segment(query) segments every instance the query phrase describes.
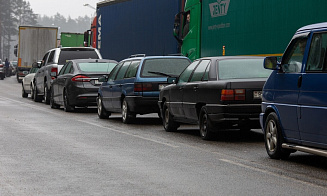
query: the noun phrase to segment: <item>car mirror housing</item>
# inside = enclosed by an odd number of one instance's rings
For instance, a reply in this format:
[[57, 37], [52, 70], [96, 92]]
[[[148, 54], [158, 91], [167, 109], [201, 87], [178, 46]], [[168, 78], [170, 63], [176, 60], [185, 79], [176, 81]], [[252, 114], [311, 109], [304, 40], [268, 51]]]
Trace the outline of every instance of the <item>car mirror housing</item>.
[[266, 57], [264, 60], [264, 68], [267, 69], [274, 70], [278, 70], [279, 67], [277, 61], [277, 57]]
[[170, 84], [176, 84], [178, 82], [178, 78], [176, 77], [168, 77], [167, 79], [167, 83]]
[[108, 76], [106, 75], [101, 76], [98, 80], [100, 81], [98, 82], [107, 82], [108, 80]]

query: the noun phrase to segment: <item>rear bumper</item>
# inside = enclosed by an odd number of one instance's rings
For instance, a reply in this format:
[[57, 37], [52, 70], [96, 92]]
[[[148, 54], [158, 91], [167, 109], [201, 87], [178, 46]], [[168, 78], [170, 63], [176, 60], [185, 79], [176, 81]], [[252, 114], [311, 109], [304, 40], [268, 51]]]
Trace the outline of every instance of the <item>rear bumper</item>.
[[158, 97], [151, 97], [133, 96], [127, 96], [125, 98], [130, 108], [130, 111], [139, 114], [158, 113], [159, 113], [158, 101]]
[[97, 106], [96, 99], [98, 95], [98, 88], [78, 88], [74, 87], [76, 88], [71, 89], [71, 91], [68, 91], [69, 101], [71, 105], [78, 106]]

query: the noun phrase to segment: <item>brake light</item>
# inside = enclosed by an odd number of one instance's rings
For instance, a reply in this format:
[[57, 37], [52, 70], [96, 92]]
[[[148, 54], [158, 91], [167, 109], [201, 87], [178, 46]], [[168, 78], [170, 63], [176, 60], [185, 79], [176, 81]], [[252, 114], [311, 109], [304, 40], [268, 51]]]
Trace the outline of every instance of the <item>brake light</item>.
[[90, 82], [91, 80], [91, 78], [86, 76], [80, 75], [78, 75], [74, 77], [71, 79], [71, 81], [76, 82]]
[[221, 101], [239, 100], [245, 100], [245, 89], [233, 89], [229, 90], [227, 89], [223, 89], [221, 92]]
[[52, 67], [51, 69], [51, 73], [50, 74], [53, 81], [57, 75], [57, 71], [58, 71], [57, 67]]
[[135, 83], [134, 86], [134, 92], [139, 92], [148, 91], [152, 91], [153, 89], [153, 85], [150, 83]]
[[4, 65], [2, 64], [0, 64], [0, 67], [4, 67]]

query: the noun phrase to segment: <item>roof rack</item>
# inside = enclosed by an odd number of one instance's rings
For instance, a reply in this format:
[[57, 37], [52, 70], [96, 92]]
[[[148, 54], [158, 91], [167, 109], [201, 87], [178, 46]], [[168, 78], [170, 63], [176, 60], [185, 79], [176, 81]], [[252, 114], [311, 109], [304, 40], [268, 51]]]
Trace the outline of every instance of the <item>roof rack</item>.
[[129, 58], [140, 57], [145, 57], [147, 55], [143, 54], [133, 54], [135, 55], [130, 55]]

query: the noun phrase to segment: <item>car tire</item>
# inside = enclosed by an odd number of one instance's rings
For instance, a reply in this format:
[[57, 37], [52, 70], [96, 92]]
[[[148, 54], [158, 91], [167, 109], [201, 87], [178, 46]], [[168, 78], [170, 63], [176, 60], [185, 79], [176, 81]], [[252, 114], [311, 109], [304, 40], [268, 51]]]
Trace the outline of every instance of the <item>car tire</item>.
[[214, 134], [212, 125], [209, 118], [208, 117], [208, 113], [205, 105], [201, 109], [199, 116], [199, 127], [200, 137], [204, 140], [210, 140], [212, 139]]
[[105, 119], [110, 118], [108, 117], [112, 114], [110, 112], [106, 111], [104, 107], [103, 106], [102, 100], [101, 96], [98, 96], [97, 99], [97, 109], [98, 117], [101, 119]]
[[33, 95], [35, 96], [32, 97], [35, 102], [41, 102], [42, 101], [42, 97], [37, 94], [37, 89], [36, 84], [33, 89]]
[[277, 113], [271, 112], [267, 117], [264, 128], [264, 138], [266, 151], [270, 158], [275, 159], [287, 159], [289, 156], [291, 152], [290, 150], [282, 148], [283, 138], [281, 131], [280, 123], [276, 114]]
[[49, 103], [51, 108], [54, 109], [59, 109], [60, 107], [60, 105], [56, 104], [54, 100], [54, 94], [53, 90], [51, 90], [50, 97], [50, 103]]
[[31, 97], [33, 100], [34, 96], [34, 92], [32, 83], [30, 85], [31, 93]]
[[50, 103], [50, 90], [48, 88], [46, 82], [44, 85], [44, 100], [45, 104], [49, 105]]
[[23, 98], [27, 98], [28, 97], [28, 93], [25, 92], [24, 85], [22, 83], [22, 96]]
[[136, 115], [130, 112], [130, 110], [127, 102], [125, 98], [124, 97], [121, 108], [122, 118], [122, 122], [125, 124], [133, 123], [131, 122], [135, 119]]
[[163, 105], [162, 120], [165, 131], [169, 132], [173, 132], [177, 131], [178, 127], [180, 126], [179, 123], [178, 123], [173, 120], [173, 116], [172, 116], [166, 103], [165, 101]]
[[70, 105], [69, 103], [67, 90], [64, 90], [63, 96], [64, 102], [64, 111], [66, 112], [70, 112], [74, 111], [75, 107], [74, 109], [74, 106]]

